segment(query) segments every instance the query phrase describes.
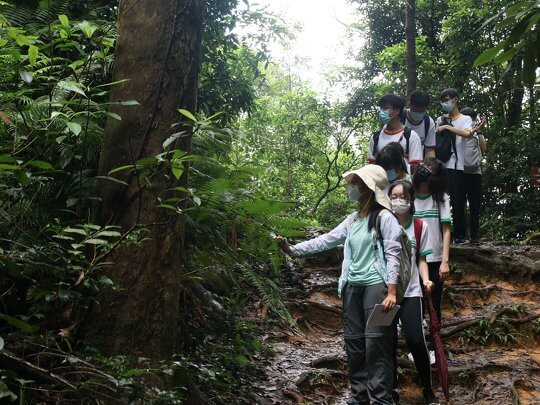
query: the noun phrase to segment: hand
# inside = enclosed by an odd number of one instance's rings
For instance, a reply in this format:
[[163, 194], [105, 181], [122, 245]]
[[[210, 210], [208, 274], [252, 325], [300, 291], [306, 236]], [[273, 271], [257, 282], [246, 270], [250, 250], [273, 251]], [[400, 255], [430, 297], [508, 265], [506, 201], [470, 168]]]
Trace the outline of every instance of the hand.
[[290, 246], [286, 240], [286, 239], [280, 236], [277, 236], [275, 239], [278, 245], [283, 252], [290, 255], [292, 252]]
[[382, 303], [384, 306], [384, 311], [386, 312], [394, 308], [396, 304], [396, 295], [391, 293], [388, 293], [386, 298], [385, 299]]
[[429, 295], [432, 291], [434, 286], [434, 283], [430, 280], [425, 280], [423, 284], [426, 291]]
[[451, 127], [448, 125], [442, 125], [437, 128], [437, 133], [439, 133], [445, 130], [447, 130]]
[[449, 276], [450, 274], [450, 270], [448, 262], [442, 262], [439, 269], [439, 273], [440, 279], [441, 281], [445, 281]]

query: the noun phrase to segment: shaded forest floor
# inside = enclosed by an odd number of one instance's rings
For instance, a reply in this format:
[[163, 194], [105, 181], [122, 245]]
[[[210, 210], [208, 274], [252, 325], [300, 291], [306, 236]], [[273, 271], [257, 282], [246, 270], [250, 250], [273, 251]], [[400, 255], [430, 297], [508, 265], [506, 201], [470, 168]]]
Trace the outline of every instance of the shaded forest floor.
[[[540, 298], [539, 283], [540, 247], [485, 244], [481, 246], [468, 246], [452, 248], [451, 256], [453, 264], [452, 278], [446, 283], [443, 299], [443, 325], [442, 334], [449, 364], [451, 404], [487, 403], [516, 404], [540, 403]], [[334, 251], [305, 261], [299, 273], [305, 289], [292, 287], [287, 290], [287, 302], [303, 333], [280, 329], [268, 332], [262, 339], [274, 348], [274, 357], [261, 359], [260, 367], [264, 369], [267, 380], [259, 383], [261, 403], [287, 403], [342, 404], [348, 397], [348, 386], [341, 318], [341, 301], [335, 293], [340, 270], [339, 251]], [[408, 351], [400, 338], [399, 360], [400, 374], [400, 393], [403, 404], [422, 404], [422, 397], [413, 363], [407, 359]], [[433, 384], [438, 398], [444, 403], [434, 369]]]

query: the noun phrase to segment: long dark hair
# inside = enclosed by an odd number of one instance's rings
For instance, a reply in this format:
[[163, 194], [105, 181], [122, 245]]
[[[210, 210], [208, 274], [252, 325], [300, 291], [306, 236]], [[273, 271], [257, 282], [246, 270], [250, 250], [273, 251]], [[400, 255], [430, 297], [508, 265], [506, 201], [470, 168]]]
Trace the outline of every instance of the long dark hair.
[[406, 165], [404, 159], [404, 152], [402, 147], [399, 142], [391, 142], [385, 146], [377, 153], [376, 160], [376, 164], [384, 168], [386, 171], [394, 169], [400, 173], [408, 173]]
[[386, 209], [386, 208], [381, 205], [377, 202], [376, 201], [371, 209], [368, 219], [368, 230], [371, 230], [375, 226], [377, 218], [381, 210]]
[[444, 195], [448, 189], [448, 173], [442, 162], [434, 157], [427, 157], [417, 165], [413, 177], [413, 181], [414, 189], [417, 190], [422, 183], [427, 182], [430, 195], [439, 203], [444, 203]]

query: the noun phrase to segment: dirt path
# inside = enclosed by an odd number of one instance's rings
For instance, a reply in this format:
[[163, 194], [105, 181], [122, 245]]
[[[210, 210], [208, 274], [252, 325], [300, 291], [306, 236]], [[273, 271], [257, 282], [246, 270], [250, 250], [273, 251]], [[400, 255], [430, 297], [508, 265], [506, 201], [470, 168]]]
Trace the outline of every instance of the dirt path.
[[[498, 404], [540, 404], [540, 311], [539, 268], [540, 250], [531, 248], [485, 246], [481, 248], [468, 247], [453, 249], [452, 254], [454, 260], [453, 276], [446, 286], [443, 301], [443, 336], [449, 365], [451, 404], [489, 403]], [[335, 253], [307, 261], [300, 273], [306, 288], [301, 292], [291, 287], [288, 300], [289, 307], [301, 326], [303, 335], [286, 330], [278, 331], [268, 337], [275, 350], [275, 357], [269, 360], [266, 369], [268, 380], [264, 385], [265, 403], [311, 404], [344, 404], [348, 396], [348, 384], [341, 326], [341, 301], [336, 294], [337, 279], [339, 275], [339, 259]], [[407, 358], [407, 352], [400, 341], [399, 363], [400, 367], [400, 392], [403, 404], [422, 404], [422, 394], [417, 385], [414, 365]], [[443, 396], [433, 371], [435, 391], [443, 404]]]

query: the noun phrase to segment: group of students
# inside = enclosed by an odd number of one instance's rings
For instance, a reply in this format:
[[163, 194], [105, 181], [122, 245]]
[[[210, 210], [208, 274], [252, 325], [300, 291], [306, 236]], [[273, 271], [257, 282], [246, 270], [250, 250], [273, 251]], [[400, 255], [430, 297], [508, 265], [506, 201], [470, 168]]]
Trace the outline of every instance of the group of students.
[[[405, 100], [401, 97], [391, 93], [383, 96], [379, 101], [379, 117], [384, 127], [371, 136], [368, 154], [368, 162], [380, 164], [387, 170], [391, 170], [390, 183], [395, 179], [406, 179], [412, 168], [425, 157], [437, 157], [448, 171], [448, 188], [453, 218], [453, 231], [452, 236], [454, 243], [461, 244], [467, 242], [467, 229], [465, 209], [468, 202], [470, 221], [470, 243], [479, 244], [479, 223], [482, 189], [482, 162], [486, 149], [486, 143], [481, 131], [486, 121], [486, 117], [479, 118], [474, 109], [470, 108], [459, 109], [459, 93], [454, 89], [444, 89], [440, 95], [440, 101], [443, 112], [435, 121], [426, 113], [431, 99], [426, 92], [418, 90], [411, 93], [408, 100], [409, 108], [405, 110]], [[403, 160], [399, 155], [401, 148]]]
[[[481, 170], [473, 173], [465, 171], [469, 137], [477, 140], [477, 148], [484, 148], [478, 134], [480, 126], [473, 125], [473, 118], [458, 110], [459, 96], [455, 90], [449, 89], [441, 92], [441, 107], [447, 114], [434, 121], [425, 113], [430, 99], [426, 92], [416, 91], [410, 95], [409, 109], [405, 111], [405, 101], [399, 96], [388, 94], [379, 99], [379, 116], [384, 127], [371, 137], [368, 158], [371, 164], [344, 174], [349, 200], [358, 202], [359, 207], [334, 229], [326, 234], [291, 246], [281, 237], [276, 238], [282, 250], [294, 257], [320, 252], [340, 245], [344, 245], [344, 256], [337, 294], [343, 299], [343, 322], [351, 395], [348, 404], [399, 404], [397, 390], [397, 323], [399, 322], [415, 364], [423, 391], [425, 405], [439, 403], [432, 389], [430, 358], [423, 327], [425, 294], [431, 294], [434, 308], [440, 320], [443, 283], [450, 273], [449, 257], [452, 234], [451, 202], [454, 214], [454, 239], [459, 243], [465, 238], [464, 211], [460, 212], [461, 195], [470, 196], [466, 184], [481, 186]], [[368, 319], [376, 304], [382, 304], [386, 310], [392, 310], [397, 303], [397, 286], [400, 275], [402, 239], [405, 232], [411, 244], [410, 281], [399, 303], [400, 307], [393, 325], [385, 326], [368, 323]], [[444, 130], [457, 136], [449, 137], [452, 149], [446, 161], [436, 158], [442, 154], [439, 138]], [[471, 241], [478, 238], [478, 228], [471, 216]], [[456, 227], [456, 219], [463, 213], [463, 227]], [[480, 176], [480, 181], [466, 178], [468, 174]]]

